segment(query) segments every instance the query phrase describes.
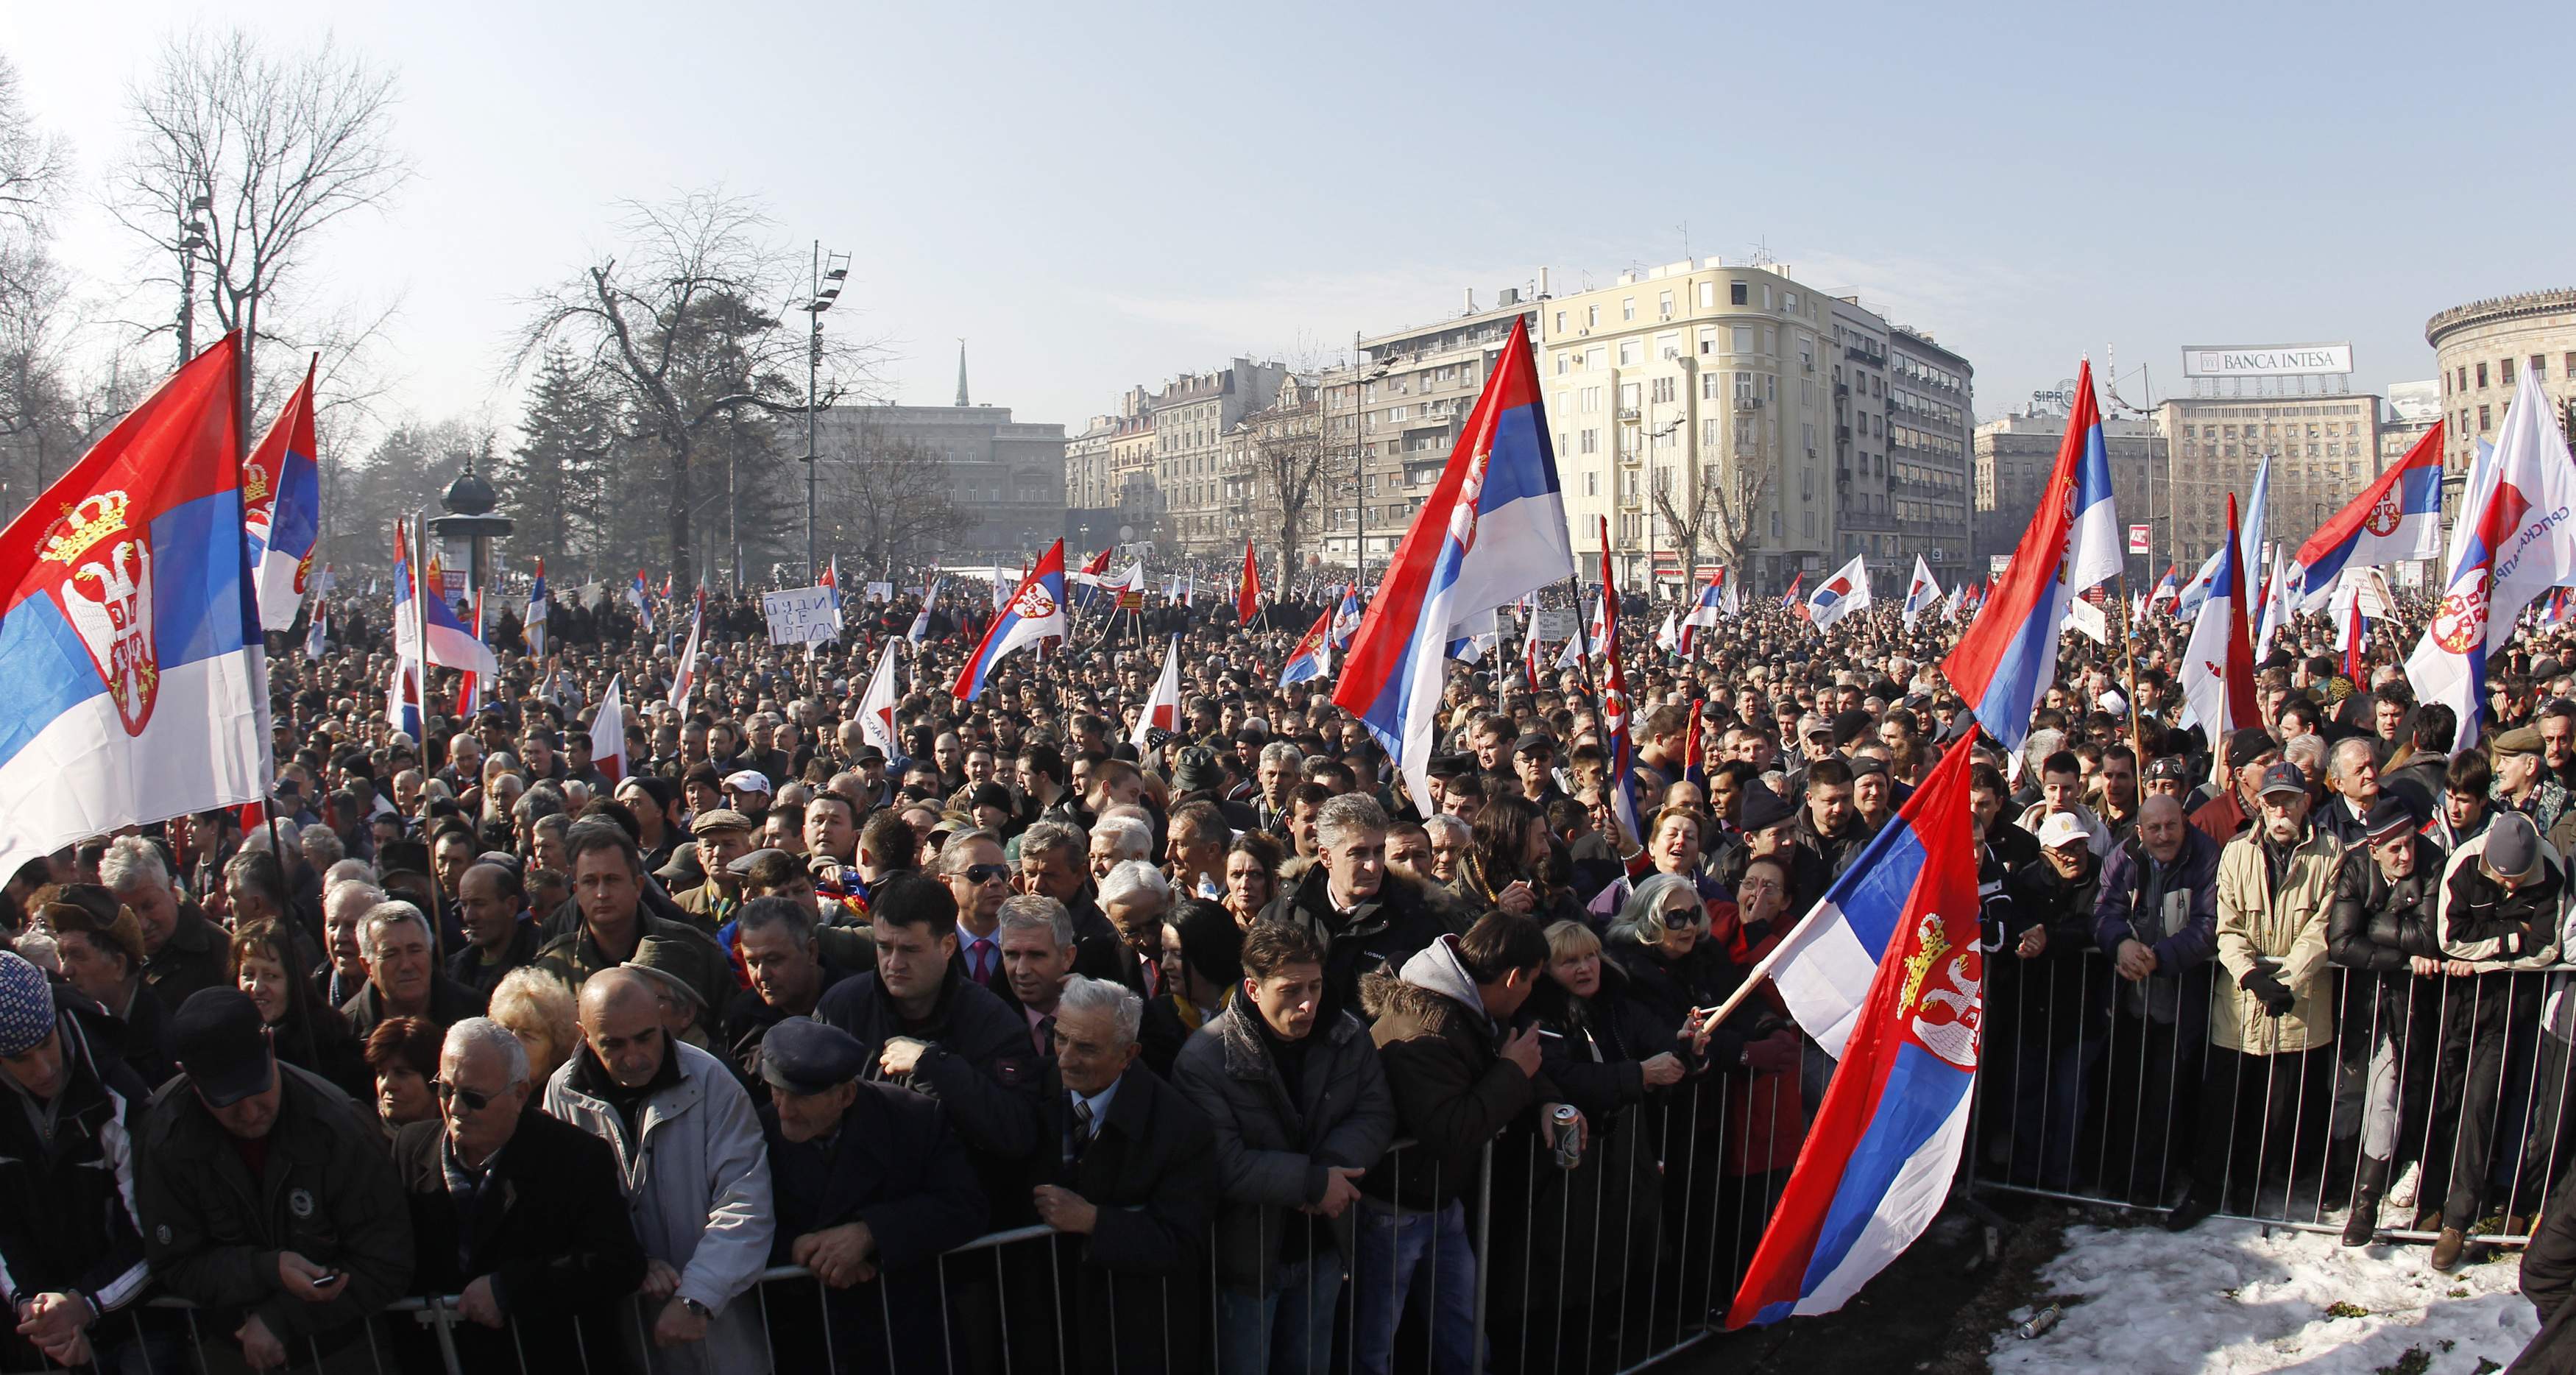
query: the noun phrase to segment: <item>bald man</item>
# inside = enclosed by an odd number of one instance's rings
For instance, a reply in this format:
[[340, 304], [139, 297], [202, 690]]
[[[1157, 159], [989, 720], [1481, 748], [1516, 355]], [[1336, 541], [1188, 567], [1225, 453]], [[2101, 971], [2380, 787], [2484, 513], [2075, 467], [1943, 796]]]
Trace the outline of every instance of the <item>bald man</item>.
[[2112, 957], [2119, 981], [2115, 999], [2116, 1024], [2109, 1033], [2112, 1081], [2106, 1096], [2112, 1120], [2106, 1140], [2132, 1142], [2126, 1163], [2114, 1160], [2104, 1183], [2152, 1205], [2161, 1186], [2170, 1193], [2182, 1183], [2182, 1159], [2166, 1169], [2166, 1143], [2190, 1143], [2198, 1098], [2197, 1084], [2175, 1084], [2177, 1065], [2196, 1075], [2209, 1023], [2209, 981], [2200, 971], [2215, 952], [2216, 878], [2220, 844], [2189, 823], [2179, 799], [2158, 794], [2142, 800], [2135, 834], [2115, 846], [2105, 860], [2094, 917], [2097, 945]]
[[[621, 1177], [649, 1263], [640, 1293], [655, 1316], [650, 1333], [658, 1368], [757, 1369], [764, 1358], [758, 1303], [744, 1301], [768, 1258], [773, 1232], [771, 1185], [762, 1130], [749, 1096], [721, 1060], [666, 1035], [658, 998], [646, 975], [619, 966], [592, 974], [579, 991], [580, 1050], [549, 1079], [545, 1110], [608, 1141], [622, 1165]], [[649, 1146], [652, 1164], [648, 1174], [642, 1167]]]

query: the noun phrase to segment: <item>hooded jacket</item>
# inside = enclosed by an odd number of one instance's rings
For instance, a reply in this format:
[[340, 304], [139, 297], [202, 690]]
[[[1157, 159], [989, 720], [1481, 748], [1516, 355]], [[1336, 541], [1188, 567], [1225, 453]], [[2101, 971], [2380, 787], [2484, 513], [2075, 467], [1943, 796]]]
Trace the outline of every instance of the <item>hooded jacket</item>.
[[[1306, 1216], [1295, 1210], [1321, 1201], [1328, 1182], [1327, 1167], [1368, 1168], [1377, 1164], [1394, 1137], [1397, 1114], [1369, 1029], [1349, 1012], [1322, 1017], [1308, 1034], [1300, 1080], [1293, 1094], [1279, 1071], [1268, 1040], [1249, 1020], [1260, 1013], [1240, 997], [1184, 1044], [1174, 1068], [1174, 1083], [1213, 1123], [1222, 1196], [1214, 1236], [1216, 1278], [1229, 1290], [1260, 1295], [1275, 1286], [1281, 1265], [1304, 1259], [1289, 1252], [1288, 1239], [1304, 1235]], [[1343, 1256], [1351, 1254], [1351, 1217], [1348, 1211], [1332, 1225]]]
[[114, 1054], [110, 1018], [58, 1003], [56, 1022], [69, 1075], [52, 1108], [54, 1127], [49, 1136], [39, 1134], [25, 1104], [33, 1101], [13, 1085], [0, 1095], [0, 1297], [13, 1305], [40, 1292], [77, 1293], [99, 1314], [114, 1312], [140, 1295], [148, 1285], [143, 1230], [135, 1211], [136, 1145], [149, 1095], [141, 1080]]
[[1397, 1130], [1416, 1144], [1391, 1153], [1361, 1180], [1362, 1191], [1373, 1199], [1411, 1209], [1435, 1210], [1459, 1198], [1475, 1182], [1484, 1147], [1534, 1106], [1560, 1097], [1544, 1071], [1531, 1078], [1497, 1053], [1509, 1031], [1486, 1013], [1475, 983], [1456, 955], [1456, 937], [1445, 935], [1405, 961], [1400, 976], [1380, 971], [1364, 978], [1359, 993], [1396, 1107]]

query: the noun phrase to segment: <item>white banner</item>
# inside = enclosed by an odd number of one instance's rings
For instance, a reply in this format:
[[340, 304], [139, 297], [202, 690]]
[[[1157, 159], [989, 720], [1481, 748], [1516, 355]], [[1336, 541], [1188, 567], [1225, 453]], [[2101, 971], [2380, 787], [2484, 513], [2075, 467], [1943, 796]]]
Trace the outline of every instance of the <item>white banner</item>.
[[1569, 608], [1542, 608], [1537, 611], [1534, 622], [1538, 640], [1549, 643], [1559, 643], [1570, 639], [1574, 636], [1577, 626], [1576, 612]]
[[763, 600], [771, 644], [776, 645], [802, 644], [833, 639], [839, 634], [839, 623], [831, 589], [815, 586], [763, 593]]
[[866, 584], [865, 591], [866, 600], [873, 602], [891, 602], [893, 595], [893, 583], [885, 581], [871, 581]]

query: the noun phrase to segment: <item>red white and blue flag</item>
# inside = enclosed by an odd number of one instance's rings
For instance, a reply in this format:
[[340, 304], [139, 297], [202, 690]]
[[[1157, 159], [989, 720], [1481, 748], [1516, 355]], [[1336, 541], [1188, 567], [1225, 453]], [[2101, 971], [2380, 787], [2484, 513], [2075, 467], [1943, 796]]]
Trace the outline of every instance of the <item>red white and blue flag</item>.
[[267, 676], [243, 505], [234, 405], [240, 367], [238, 337], [229, 335], [184, 365], [11, 521], [0, 541], [0, 682], [0, 818], [0, 873], [89, 836], [262, 799], [270, 770]]
[[[1601, 736], [1610, 757], [1607, 781], [1613, 812], [1625, 832], [1626, 844], [1644, 844], [1635, 798], [1630, 700], [1626, 688], [1619, 650], [1619, 625], [1617, 615], [1610, 615], [1599, 648], [1603, 661], [1601, 684]], [[1615, 605], [1618, 599], [1606, 517], [1600, 518], [1600, 570], [1605, 604]]]
[[685, 715], [688, 709], [688, 700], [696, 684], [697, 664], [701, 651], [705, 601], [705, 592], [703, 586], [696, 595], [690, 628], [676, 662], [668, 699], [673, 708]]
[[1902, 622], [1906, 629], [1912, 630], [1920, 614], [1941, 602], [1942, 594], [1923, 556], [1919, 553], [1902, 611]]
[[1572, 575], [1574, 566], [1564, 505], [1525, 320], [1517, 318], [1487, 385], [1467, 419], [1441, 477], [1402, 540], [1353, 639], [1333, 700], [1361, 720], [1397, 763], [1416, 799], [1429, 798], [1428, 773], [1446, 670], [1444, 654], [1458, 624]]
[[639, 568], [628, 590], [629, 599], [637, 611], [640, 627], [645, 634], [650, 634], [654, 628], [654, 621], [649, 605], [650, 595], [645, 572]]
[[2455, 749], [2466, 749], [2475, 741], [2485, 707], [2487, 656], [2510, 639], [2523, 609], [2553, 586], [2576, 580], [2576, 469], [2546, 393], [2526, 369], [2483, 472], [2486, 490], [2466, 493], [2460, 526], [2455, 532], [2456, 567], [2405, 670], [2420, 700], [2449, 704], [2459, 717]]
[[523, 624], [523, 637], [530, 656], [542, 659], [546, 653], [546, 639], [551, 603], [545, 579], [543, 557], [535, 559], [535, 569], [529, 592]]
[[1279, 682], [1282, 687], [1295, 683], [1319, 680], [1329, 675], [1332, 651], [1330, 643], [1333, 612], [1327, 611], [1321, 615], [1296, 646], [1285, 663]]
[[2081, 365], [2066, 434], [2036, 511], [1988, 601], [1943, 665], [1945, 675], [1971, 708], [1980, 725], [2012, 751], [2020, 750], [2040, 695], [2054, 679], [2060, 634], [2071, 599], [2121, 572], [2126, 557], [2124, 535], [2117, 523], [2104, 435], [2088, 361]]
[[1803, 578], [1803, 570], [1795, 576], [1781, 598], [1781, 604], [1784, 608], [1797, 610], [1802, 617], [1806, 614], [1804, 610], [1804, 600], [1802, 596]]
[[1697, 633], [1701, 627], [1716, 627], [1724, 614], [1723, 597], [1723, 567], [1712, 567], [1710, 574], [1688, 614], [1683, 618], [1677, 641], [1677, 653], [1687, 660], [1696, 649]]
[[308, 363], [307, 377], [291, 397], [261, 442], [244, 463], [245, 529], [252, 542], [264, 630], [281, 632], [291, 626], [307, 589], [318, 532], [319, 489], [313, 396], [316, 357]]
[[2259, 723], [2254, 680], [2255, 656], [2247, 630], [2246, 581], [2235, 498], [2231, 491], [2226, 498], [2228, 541], [2219, 551], [2209, 591], [2186, 647], [2179, 679], [2190, 718], [2202, 728], [2215, 756], [2224, 758], [2227, 737], [2234, 729]]
[[2178, 603], [2180, 595], [2178, 576], [2178, 565], [2169, 563], [2167, 572], [2146, 597], [2143, 608], [2152, 611]]
[[1068, 588], [1073, 604], [1087, 609], [1099, 593], [1113, 554], [1113, 548], [1105, 548], [1068, 573]]
[[1703, 738], [1703, 699], [1694, 699], [1691, 703], [1683, 762], [1682, 781], [1704, 788], [1706, 784], [1706, 770]]
[[318, 598], [314, 604], [304, 644], [304, 651], [308, 659], [318, 660], [326, 650], [329, 617], [327, 600]]
[[[470, 719], [480, 707], [482, 696], [482, 676], [470, 669], [461, 674], [458, 692], [458, 710], [460, 715]], [[485, 593], [478, 588], [474, 596], [472, 632], [479, 643], [484, 635]]]
[[971, 701], [980, 696], [997, 662], [1019, 647], [1066, 636], [1067, 619], [1065, 611], [1066, 580], [1063, 541], [1060, 537], [1027, 573], [1009, 598], [1003, 603], [974, 654], [967, 659], [951, 691], [957, 701]]
[[1856, 556], [1823, 583], [1806, 601], [1807, 618], [1820, 633], [1848, 613], [1868, 607], [1873, 600], [1864, 557]]
[[396, 643], [405, 654], [418, 647], [430, 664], [490, 675], [499, 674], [498, 659], [448, 603], [439, 585], [444, 578], [433, 556], [422, 577], [412, 578], [406, 543], [399, 528], [396, 533], [396, 562], [394, 570], [394, 615]]
[[1775, 1212], [1729, 1312], [1730, 1327], [1836, 1310], [1916, 1239], [1945, 1202], [1965, 1139], [1981, 1047], [1982, 993], [1977, 859], [1969, 805], [1971, 749], [1951, 751], [1765, 963], [1792, 1015], [1839, 1063]]
[[2313, 612], [2324, 608], [2344, 570], [2384, 565], [2404, 560], [2437, 558], [2441, 553], [2442, 459], [2446, 423], [2438, 420], [2410, 449], [2403, 462], [2383, 473], [2297, 549], [2293, 561], [2301, 612]]
[[916, 645], [923, 643], [928, 637], [933, 609], [939, 598], [942, 579], [935, 572], [926, 584], [923, 593], [922, 607], [907, 631], [907, 640]]

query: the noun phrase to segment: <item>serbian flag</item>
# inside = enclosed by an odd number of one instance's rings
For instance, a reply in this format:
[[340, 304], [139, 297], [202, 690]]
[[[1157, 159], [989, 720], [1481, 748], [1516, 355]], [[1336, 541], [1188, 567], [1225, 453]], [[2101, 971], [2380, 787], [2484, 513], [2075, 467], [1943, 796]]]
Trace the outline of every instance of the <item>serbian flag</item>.
[[[1642, 844], [1645, 838], [1640, 828], [1634, 790], [1633, 746], [1629, 707], [1618, 643], [1618, 621], [1616, 615], [1609, 617], [1605, 637], [1599, 649], [1604, 662], [1601, 683], [1601, 736], [1610, 756], [1607, 782], [1614, 814], [1625, 829], [1627, 843]], [[1615, 602], [1617, 595], [1606, 516], [1600, 519], [1601, 550], [1600, 567], [1605, 602]]]
[[1839, 1064], [1728, 1316], [1729, 1327], [1834, 1311], [1915, 1240], [1945, 1202], [1964, 1142], [1981, 1048], [1982, 980], [1976, 847], [1971, 823], [1969, 749], [1954, 748], [1764, 963], [1792, 1014]]
[[2186, 647], [2180, 677], [2185, 701], [2210, 743], [2213, 754], [2224, 758], [2226, 738], [2234, 729], [2259, 722], [2254, 681], [2254, 655], [2247, 629], [2246, 589], [2234, 494], [2227, 494], [2228, 542], [2221, 550], [2209, 593]]
[[1785, 608], [1798, 609], [1803, 618], [1804, 612], [1804, 603], [1801, 593], [1803, 582], [1803, 570], [1792, 578], [1794, 579], [1781, 597], [1781, 605]]
[[818, 585], [830, 593], [830, 605], [834, 612], [835, 629], [842, 628], [843, 598], [838, 586], [837, 567], [837, 554], [828, 561], [822, 573]]
[[1524, 631], [1522, 663], [1525, 689], [1534, 696], [1543, 690], [1543, 656], [1541, 642], [1533, 625]]
[[388, 685], [387, 721], [417, 743], [424, 738], [421, 708], [422, 684], [418, 661], [405, 654], [397, 655], [392, 683]]
[[1912, 630], [1921, 613], [1938, 604], [1942, 595], [1924, 557], [1919, 553], [1902, 611], [1902, 621], [1907, 630]]
[[1148, 736], [1153, 730], [1177, 731], [1181, 725], [1179, 717], [1180, 696], [1179, 635], [1170, 637], [1163, 666], [1131, 732], [1131, 742], [1142, 756], [1150, 750]]
[[327, 600], [317, 599], [309, 622], [304, 651], [308, 659], [319, 659], [325, 653], [329, 616]]
[[2113, 502], [2105, 438], [2087, 360], [2079, 369], [2072, 413], [2052, 473], [2002, 580], [1943, 665], [1945, 675], [1971, 708], [1981, 726], [2016, 753], [2029, 732], [2033, 707], [2055, 675], [2060, 632], [2069, 599], [2121, 572], [2126, 553]]
[[649, 635], [654, 630], [654, 621], [649, 605], [649, 590], [644, 571], [639, 569], [628, 591], [628, 598], [637, 611], [641, 630]]
[[1062, 638], [1066, 635], [1064, 547], [1060, 537], [1033, 567], [1002, 606], [975, 652], [965, 661], [951, 691], [957, 701], [971, 701], [980, 696], [995, 665], [1015, 649], [1050, 638]]
[[942, 579], [935, 572], [925, 587], [923, 594], [922, 608], [907, 631], [907, 640], [916, 645], [923, 643], [928, 637], [933, 609], [939, 598]]
[[[458, 710], [460, 715], [470, 719], [481, 705], [481, 676], [470, 669], [461, 673], [458, 690]], [[482, 589], [477, 589], [474, 602], [472, 632], [478, 642], [483, 639], [485, 598]]]
[[2404, 560], [2437, 558], [2441, 553], [2442, 465], [2445, 422], [2437, 420], [2409, 451], [2404, 460], [2381, 475], [2298, 547], [2293, 560], [2300, 611], [2313, 612], [2324, 607], [2344, 569], [2380, 566]]
[[529, 592], [524, 620], [524, 640], [531, 657], [543, 658], [546, 652], [546, 635], [551, 603], [545, 580], [543, 557], [539, 556], [535, 562], [535, 570]]
[[1113, 553], [1113, 548], [1105, 548], [1068, 573], [1068, 589], [1073, 605], [1088, 609], [1099, 593]]
[[1249, 625], [1258, 611], [1260, 590], [1256, 558], [1252, 540], [1247, 538], [1244, 560], [1236, 596], [1236, 606], [1239, 624]]
[[2526, 370], [2508, 408], [2491, 458], [2484, 468], [2485, 492], [2471, 490], [2464, 500], [2463, 528], [2456, 533], [2458, 563], [2405, 670], [2420, 700], [2449, 704], [2459, 716], [2455, 750], [2473, 745], [2486, 707], [2487, 656], [2511, 638], [2522, 610], [2550, 587], [2576, 579], [2576, 532], [2565, 517], [2576, 504], [2576, 468], [2545, 393]]
[[705, 595], [703, 588], [697, 593], [689, 631], [677, 661], [668, 700], [673, 708], [685, 715], [688, 701], [695, 683], [697, 663], [701, 650]]
[[1333, 613], [1328, 611], [1321, 615], [1306, 634], [1298, 643], [1285, 663], [1279, 681], [1281, 687], [1295, 683], [1318, 680], [1329, 675], [1332, 650], [1330, 642]]
[[444, 578], [434, 558], [418, 580], [411, 577], [406, 539], [397, 526], [394, 590], [394, 617], [396, 641], [405, 654], [420, 648], [429, 664], [490, 675], [499, 674], [498, 660], [475, 632], [460, 619], [439, 588]]
[[318, 531], [319, 491], [313, 393], [318, 354], [308, 361], [308, 375], [286, 404], [263, 439], [245, 461], [242, 481], [245, 527], [253, 545], [263, 630], [281, 631], [291, 627], [308, 584]]
[[1706, 771], [1702, 730], [1703, 699], [1694, 699], [1690, 708], [1687, 739], [1684, 754], [1682, 780], [1705, 789]]
[[2167, 571], [2145, 599], [2144, 609], [2150, 611], [2178, 603], [2180, 595], [2178, 576], [2178, 565], [2170, 563]]
[[179, 369], [8, 523], [0, 542], [0, 679], [0, 815], [0, 874], [92, 835], [262, 799], [270, 773], [267, 675], [244, 511], [234, 406], [240, 366], [239, 338], [229, 334]]
[[592, 764], [613, 789], [627, 773], [625, 714], [622, 699], [622, 675], [615, 675], [606, 689], [589, 728], [592, 751]]
[[1336, 686], [1334, 702], [1357, 717], [1396, 761], [1415, 799], [1429, 798], [1428, 771], [1447, 671], [1444, 653], [1457, 625], [1574, 573], [1568, 525], [1526, 321], [1517, 318], [1485, 387], [1465, 423], [1439, 480], [1409, 526], [1368, 607]]
[[1820, 633], [1847, 614], [1871, 605], [1871, 590], [1864, 558], [1856, 556], [1821, 585], [1805, 602], [1806, 617]]
[[1696, 646], [1697, 632], [1702, 627], [1716, 627], [1722, 618], [1723, 568], [1712, 568], [1710, 577], [1703, 586], [1694, 604], [1682, 621], [1677, 644], [1677, 653], [1686, 659], [1692, 655]]

